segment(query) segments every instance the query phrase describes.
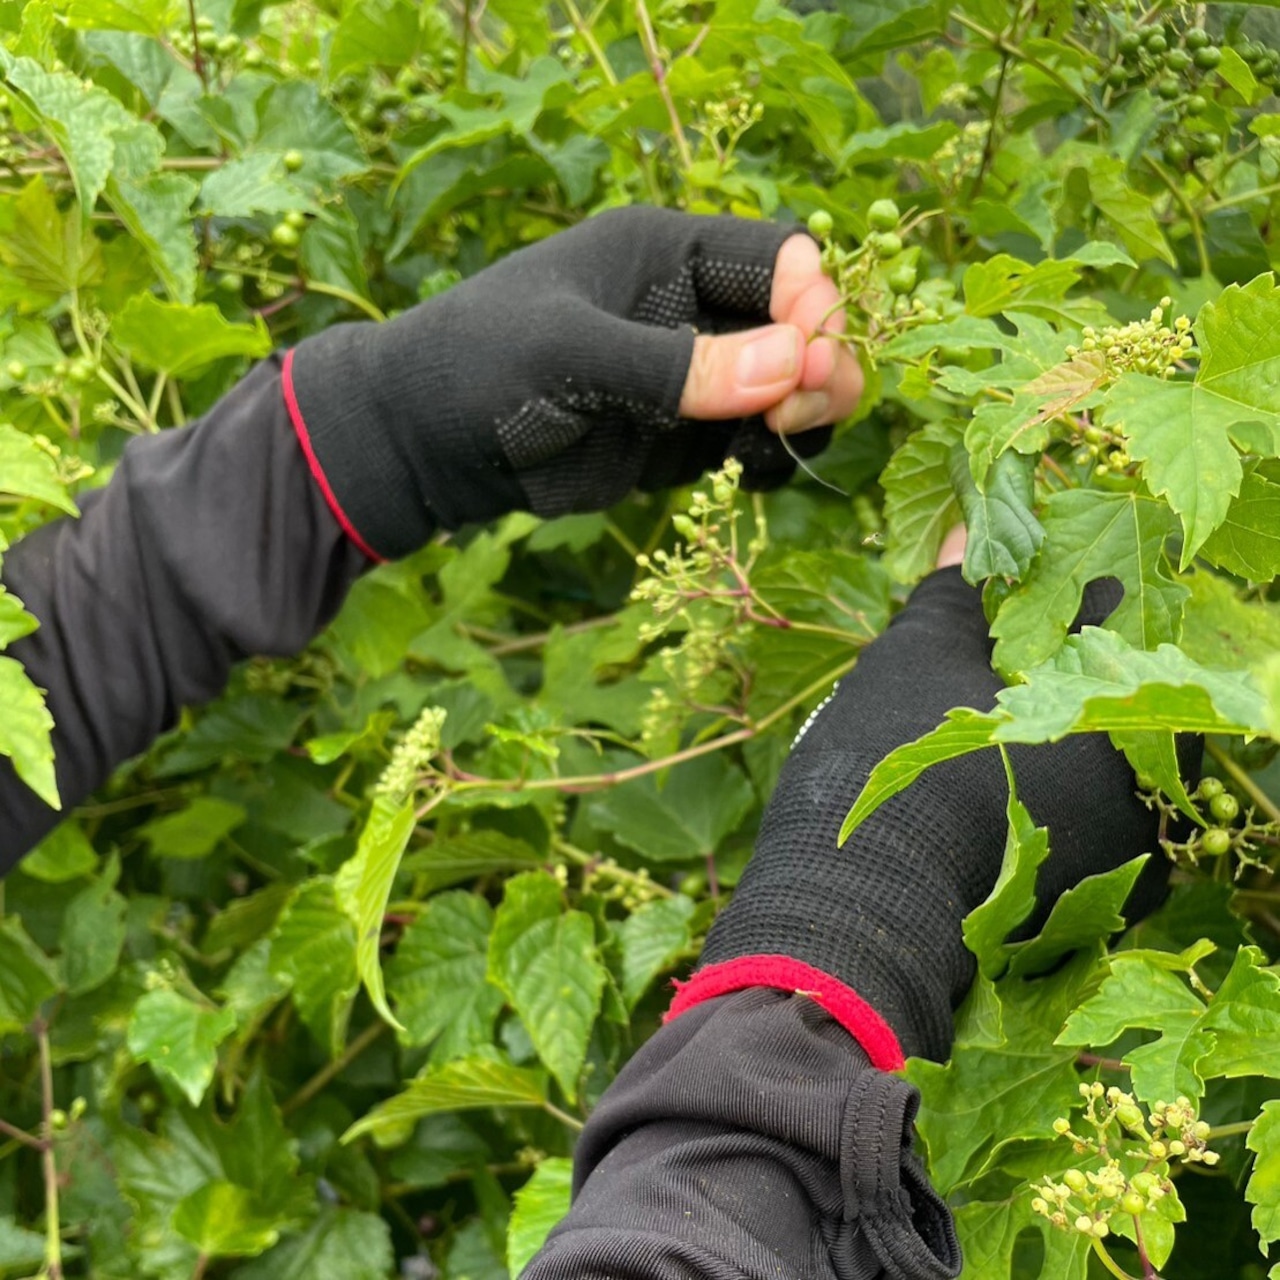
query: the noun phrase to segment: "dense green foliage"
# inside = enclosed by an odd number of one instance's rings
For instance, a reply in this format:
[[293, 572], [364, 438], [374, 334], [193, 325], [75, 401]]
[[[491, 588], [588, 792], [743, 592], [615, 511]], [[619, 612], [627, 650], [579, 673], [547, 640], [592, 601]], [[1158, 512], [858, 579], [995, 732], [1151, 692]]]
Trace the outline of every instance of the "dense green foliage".
[[[971, 531], [965, 573], [984, 581], [1008, 689], [994, 714], [960, 716], [880, 769], [850, 821], [947, 753], [1104, 728], [1130, 753], [1150, 802], [1202, 824], [1167, 852], [1178, 862], [1170, 903], [1107, 949], [1137, 863], [1068, 894], [1038, 938], [1011, 946], [1045, 842], [1012, 796], [1006, 874], [965, 930], [982, 968], [948, 1065], [911, 1063], [932, 1177], [957, 1208], [970, 1280], [1111, 1275], [1257, 1277], [1280, 1228], [1280, 922], [1270, 868], [1279, 842], [1280, 612], [1269, 585], [1280, 562], [1280, 290], [1272, 274], [1280, 177], [1280, 35], [1262, 7], [850, 0], [785, 8], [769, 0], [639, 3], [195, 0], [0, 0], [0, 536], [12, 541], [107, 479], [127, 437], [179, 425], [207, 409], [257, 357], [340, 319], [380, 318], [601, 207], [636, 202], [811, 221], [847, 300], [868, 394], [809, 476], [764, 499], [739, 496], [731, 471], [700, 489], [546, 523], [522, 516], [433, 545], [360, 581], [334, 626], [296, 661], [256, 661], [69, 820], [1, 887], [0, 937], [0, 1276], [498, 1279], [518, 1271], [568, 1201], [567, 1158], [583, 1116], [662, 1011], [665, 975], [686, 966], [748, 857], [754, 828], [794, 729], [930, 566], [945, 530], [963, 515]], [[54, 796], [47, 713], [17, 663], [0, 655], [0, 748], [41, 795]], [[1108, 628], [1063, 641], [1084, 585], [1112, 574], [1127, 592]], [[1171, 752], [1174, 729], [1209, 732], [1208, 782], [1188, 796]], [[34, 624], [0, 588], [0, 648]]]

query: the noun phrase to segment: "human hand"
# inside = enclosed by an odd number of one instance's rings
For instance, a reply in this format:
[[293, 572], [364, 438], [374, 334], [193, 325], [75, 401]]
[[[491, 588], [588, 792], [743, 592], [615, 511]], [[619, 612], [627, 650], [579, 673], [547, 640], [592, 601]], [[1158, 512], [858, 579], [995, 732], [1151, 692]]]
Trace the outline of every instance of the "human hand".
[[[830, 331], [842, 325], [835, 287], [821, 272], [817, 245], [807, 236], [770, 223], [637, 208], [611, 211], [511, 256], [383, 326], [341, 325], [304, 342], [286, 357], [285, 387], [296, 429], [336, 512], [357, 541], [379, 557], [395, 557], [420, 546], [437, 526], [449, 528], [524, 508], [546, 516], [607, 507], [635, 487], [652, 488], [687, 482], [732, 454], [742, 462], [747, 487], [769, 487], [785, 480], [796, 465], [776, 433], [802, 432], [850, 413], [862, 388], [858, 362], [840, 343], [813, 335], [822, 321]], [[820, 449], [828, 433], [815, 432], [793, 447], [803, 455]]]
[[[759, 985], [810, 990], [858, 1038], [875, 1065], [892, 1069], [905, 1054], [944, 1059], [952, 1039], [952, 1012], [971, 984], [975, 963], [963, 944], [961, 922], [990, 893], [1000, 870], [1006, 831], [1007, 782], [997, 753], [985, 750], [934, 767], [863, 822], [843, 848], [837, 848], [838, 829], [874, 765], [895, 748], [933, 729], [953, 706], [989, 709], [1001, 684], [990, 667], [991, 644], [978, 590], [965, 583], [956, 564], [963, 553], [963, 535], [948, 538], [942, 557], [953, 564], [929, 576], [798, 736], [764, 816], [756, 850], [731, 903], [712, 929], [695, 975], [672, 1005], [673, 1014], [727, 990]], [[1150, 910], [1162, 895], [1169, 865], [1158, 849], [1158, 818], [1138, 800], [1133, 772], [1105, 735], [1092, 734], [1010, 751], [1020, 800], [1050, 833], [1050, 852], [1036, 884], [1042, 918], [1060, 894], [1086, 876], [1105, 872], [1145, 852], [1154, 852], [1129, 902], [1131, 920]], [[1118, 601], [1115, 591], [1090, 591], [1091, 614], [1077, 621], [1098, 624]]]

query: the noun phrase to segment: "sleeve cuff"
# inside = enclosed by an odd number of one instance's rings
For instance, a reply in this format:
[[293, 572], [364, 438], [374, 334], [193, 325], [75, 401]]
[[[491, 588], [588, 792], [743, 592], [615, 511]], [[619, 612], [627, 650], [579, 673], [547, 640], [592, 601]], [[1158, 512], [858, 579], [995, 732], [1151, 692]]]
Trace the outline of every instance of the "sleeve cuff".
[[905, 1057], [896, 1035], [886, 1021], [851, 988], [825, 972], [792, 957], [766, 954], [741, 957], [710, 965], [697, 971], [687, 982], [675, 982], [677, 993], [664, 1017], [664, 1022], [670, 1021], [704, 1001], [751, 987], [764, 987], [806, 996], [822, 1006], [865, 1049], [872, 1066], [882, 1071], [899, 1071], [905, 1066]]
[[293, 378], [294, 349], [290, 349], [284, 356], [282, 368], [282, 392], [292, 427], [306, 459], [311, 474], [339, 525], [350, 540], [365, 556], [375, 563], [385, 563], [385, 558], [373, 550], [362, 537], [340, 504], [320, 464], [313, 447], [310, 434], [297, 399]]

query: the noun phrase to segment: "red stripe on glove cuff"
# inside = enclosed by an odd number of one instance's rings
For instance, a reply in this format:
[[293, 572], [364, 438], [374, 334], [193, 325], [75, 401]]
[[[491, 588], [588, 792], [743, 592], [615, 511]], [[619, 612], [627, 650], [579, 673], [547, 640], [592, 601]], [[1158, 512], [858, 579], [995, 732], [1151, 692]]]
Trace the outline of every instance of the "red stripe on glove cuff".
[[809, 997], [819, 1004], [854, 1037], [866, 1052], [873, 1066], [884, 1071], [897, 1071], [905, 1066], [905, 1058], [895, 1033], [879, 1014], [853, 990], [830, 975], [794, 958], [780, 955], [755, 955], [714, 964], [696, 972], [687, 982], [676, 981], [677, 994], [664, 1017], [666, 1023], [704, 1001], [751, 987], [773, 988]]
[[358, 549], [374, 562], [382, 563], [386, 560], [369, 546], [354, 527], [334, 493], [314, 451], [309, 432], [296, 397], [293, 380], [293, 364], [294, 350], [285, 352], [282, 369], [282, 382], [283, 394], [290, 420], [313, 477], [341, 528]]

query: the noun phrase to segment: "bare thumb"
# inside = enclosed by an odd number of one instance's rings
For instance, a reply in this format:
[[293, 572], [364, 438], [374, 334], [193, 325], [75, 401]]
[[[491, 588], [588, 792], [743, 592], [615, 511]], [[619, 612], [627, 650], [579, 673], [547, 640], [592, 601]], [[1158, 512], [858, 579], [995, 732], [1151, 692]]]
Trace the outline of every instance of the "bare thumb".
[[756, 415], [773, 406], [798, 386], [804, 368], [805, 336], [796, 325], [777, 324], [721, 336], [697, 335], [679, 410], [683, 417], [715, 420]]

